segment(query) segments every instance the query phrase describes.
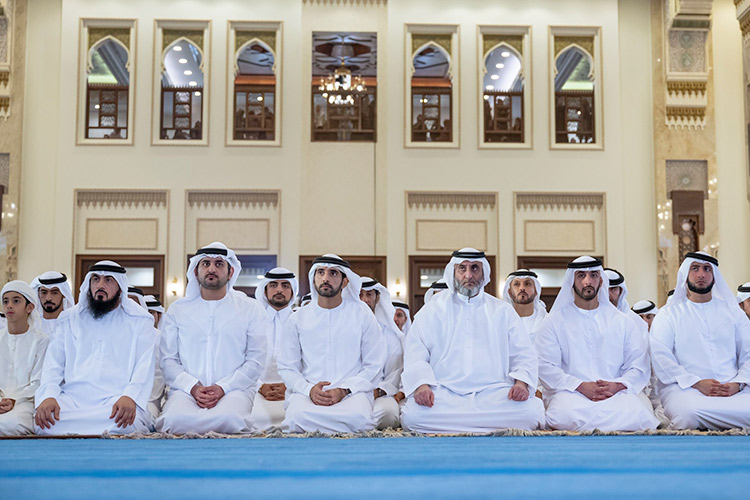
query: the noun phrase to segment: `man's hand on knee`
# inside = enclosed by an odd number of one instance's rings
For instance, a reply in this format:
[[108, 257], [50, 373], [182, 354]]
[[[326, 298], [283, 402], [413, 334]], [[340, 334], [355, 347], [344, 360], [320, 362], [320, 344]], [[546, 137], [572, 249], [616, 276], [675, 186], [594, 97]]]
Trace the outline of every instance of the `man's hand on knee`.
[[47, 398], [36, 408], [35, 421], [36, 425], [42, 428], [49, 429], [55, 425], [55, 420], [60, 421], [60, 407], [55, 398]]
[[515, 401], [524, 401], [528, 400], [529, 396], [528, 386], [526, 383], [519, 380], [516, 380], [515, 384], [511, 388], [508, 393], [508, 399]]
[[112, 406], [112, 412], [109, 418], [114, 418], [118, 428], [124, 428], [133, 424], [136, 416], [136, 404], [129, 396], [123, 396]]
[[422, 384], [414, 393], [414, 399], [416, 403], [422, 406], [432, 407], [434, 404], [434, 393], [428, 384]]

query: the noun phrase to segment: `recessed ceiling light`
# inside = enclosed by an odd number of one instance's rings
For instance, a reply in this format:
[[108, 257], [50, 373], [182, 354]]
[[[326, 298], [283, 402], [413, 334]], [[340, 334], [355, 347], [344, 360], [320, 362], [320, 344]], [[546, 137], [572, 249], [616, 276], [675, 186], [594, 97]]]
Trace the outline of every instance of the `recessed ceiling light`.
[[501, 54], [501, 56], [506, 58], [510, 56], [510, 52], [508, 51], [503, 51]]
[[494, 66], [496, 66], [496, 68], [500, 69], [504, 68], [505, 65], [502, 63], [498, 63]]
[[263, 101], [263, 96], [258, 96], [257, 99], [257, 101]]
[[190, 70], [185, 70], [184, 73], [184, 75], [188, 76], [192, 75], [192, 71]]
[[494, 88], [494, 86], [492, 85], [488, 85], [484, 88], [487, 90], [493, 90]]
[[98, 104], [93, 107], [96, 109], [100, 109], [100, 104], [99, 106]]
[[196, 91], [194, 94], [196, 95], [194, 96], [200, 96], [201, 94], [201, 92], [200, 91]]
[[490, 76], [492, 80], [497, 80], [499, 79], [499, 75], [495, 74], [494, 74]]
[[195, 81], [190, 81], [189, 84], [189, 86], [197, 86], [197, 82]]
[[178, 45], [178, 46], [173, 47], [173, 50], [176, 51], [182, 51], [182, 47]]
[[181, 58], [177, 61], [182, 64], [186, 64], [187, 63], [187, 59], [183, 58]]

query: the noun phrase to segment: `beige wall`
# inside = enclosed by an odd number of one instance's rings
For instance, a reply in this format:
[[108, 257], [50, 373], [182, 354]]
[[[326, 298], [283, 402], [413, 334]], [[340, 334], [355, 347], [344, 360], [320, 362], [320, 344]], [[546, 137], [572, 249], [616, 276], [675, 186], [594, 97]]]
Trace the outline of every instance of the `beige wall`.
[[[300, 254], [334, 253], [388, 256], [388, 284], [407, 278], [407, 192], [444, 191], [497, 193], [496, 216], [483, 218], [497, 221], [488, 247], [497, 249], [500, 279], [515, 268], [517, 251], [514, 241], [514, 193], [535, 192], [605, 193], [607, 205], [597, 229], [607, 263], [627, 275], [631, 299], [652, 298], [656, 295], [656, 243], [651, 80], [650, 0], [559, 0], [478, 2], [403, 0], [397, 2], [247, 1], [199, 2], [193, 1], [36, 0], [29, 3], [26, 97], [19, 276], [25, 280], [50, 267], [71, 273], [76, 249], [74, 191], [87, 188], [168, 190], [167, 279], [184, 274], [185, 254], [192, 252], [186, 227], [186, 190], [203, 189], [280, 190], [278, 262], [296, 271]], [[365, 144], [310, 143], [310, 93], [311, 31], [378, 31], [378, 142]], [[79, 21], [83, 18], [137, 18], [134, 146], [76, 146], [75, 137]], [[151, 146], [154, 19], [175, 19], [175, 12], [190, 12], [184, 19], [211, 20], [211, 46], [208, 147]], [[224, 133], [227, 67], [227, 22], [231, 20], [283, 21], [282, 147], [226, 147]], [[409, 23], [459, 24], [460, 129], [458, 149], [417, 149], [404, 147], [404, 28]], [[479, 72], [477, 65], [477, 25], [527, 25], [531, 27], [533, 149], [481, 150], [477, 147]], [[549, 146], [550, 64], [548, 26], [601, 26], [603, 103], [604, 149], [596, 151], [552, 151]], [[741, 106], [735, 118], [729, 93], [717, 110], [727, 115], [726, 123], [717, 119], [717, 129], [727, 133], [717, 147], [720, 175], [734, 176], [728, 165], [742, 158]], [[714, 35], [714, 44], [740, 57], [739, 27], [722, 14], [720, 24], [728, 34]], [[746, 272], [747, 223], [739, 243], [725, 247]], [[735, 207], [734, 194], [719, 207], [727, 215]], [[737, 69], [725, 68], [733, 79], [741, 76], [738, 58]], [[724, 194], [736, 181], [720, 181]], [[741, 78], [735, 90], [741, 101]]]

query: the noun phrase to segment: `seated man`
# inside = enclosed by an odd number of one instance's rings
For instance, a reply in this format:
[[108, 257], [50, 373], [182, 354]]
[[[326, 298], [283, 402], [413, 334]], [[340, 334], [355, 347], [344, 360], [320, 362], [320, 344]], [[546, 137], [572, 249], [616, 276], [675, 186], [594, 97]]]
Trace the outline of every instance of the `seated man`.
[[703, 252], [690, 252], [679, 267], [675, 292], [670, 301], [655, 318], [651, 329], [650, 344], [654, 371], [657, 378], [664, 409], [673, 429], [709, 429], [718, 430], [750, 427], [750, 389], [746, 386], [750, 381], [750, 322], [737, 306], [736, 298], [718, 270], [718, 260]]
[[562, 286], [551, 311], [537, 332], [535, 345], [539, 356], [539, 375], [545, 389], [544, 395], [547, 406], [547, 425], [553, 429], [576, 431], [635, 431], [656, 428], [659, 422], [639, 398], [651, 376], [646, 338], [632, 319], [616, 309], [609, 300], [609, 284], [600, 260], [585, 256], [569, 262]]
[[7, 326], [0, 330], [0, 436], [16, 436], [34, 433], [34, 394], [39, 385], [42, 365], [49, 339], [38, 327], [40, 319], [37, 307], [37, 295], [26, 283], [16, 280], [6, 284], [0, 293], [4, 311], [8, 320]]
[[505, 301], [511, 304], [518, 315], [533, 344], [535, 332], [541, 324], [543, 320], [547, 315], [547, 311], [545, 305], [540, 301], [541, 287], [537, 274], [526, 269], [520, 269], [509, 274], [506, 281], [502, 297]]
[[737, 301], [740, 308], [750, 320], [750, 282], [747, 282], [737, 288]]
[[375, 399], [374, 406], [374, 412], [377, 423], [377, 428], [382, 429], [400, 427], [400, 408], [399, 403], [403, 400], [404, 396], [400, 390], [401, 384], [401, 374], [403, 370], [403, 334], [394, 321], [395, 311], [390, 299], [390, 294], [387, 288], [375, 280], [369, 277], [363, 277], [360, 298], [373, 312], [382, 330], [384, 342], [386, 346], [386, 360], [378, 380], [377, 386], [373, 393]]
[[406, 429], [426, 433], [483, 433], [505, 428], [536, 429], [544, 424], [544, 410], [542, 401], [529, 395], [537, 386], [537, 358], [521, 320], [510, 305], [484, 292], [484, 288], [490, 280], [490, 267], [484, 253], [471, 248], [465, 248], [454, 253], [443, 274], [448, 290], [432, 297], [418, 313], [406, 339], [402, 380], [407, 401], [402, 410], [402, 426]]
[[47, 336], [51, 336], [54, 332], [55, 326], [60, 315], [63, 311], [72, 308], [75, 304], [72, 293], [65, 274], [54, 271], [48, 271], [34, 278], [31, 284], [31, 288], [34, 289], [38, 297], [42, 315], [41, 328]]
[[440, 279], [432, 283], [427, 291], [424, 296], [424, 304], [427, 304], [432, 298], [434, 296], [446, 290], [448, 290], [448, 286], [443, 278]]
[[258, 388], [253, 407], [253, 416], [255, 429], [262, 432], [280, 426], [284, 419], [284, 404], [286, 388], [278, 372], [277, 363], [277, 358], [284, 325], [292, 314], [293, 299], [298, 295], [298, 283], [294, 273], [283, 267], [278, 267], [266, 272], [263, 279], [256, 289], [255, 297], [263, 305], [273, 326], [268, 329], [267, 342], [268, 347], [264, 372], [258, 383]]
[[262, 305], [232, 287], [241, 273], [241, 265], [234, 252], [218, 241], [196, 251], [189, 264], [185, 297], [178, 300], [170, 306], [163, 319], [160, 349], [162, 370], [166, 384], [170, 389], [162, 414], [156, 421], [157, 431], [179, 434], [191, 432], [250, 433], [254, 427], [251, 415], [256, 386], [265, 364], [267, 331], [271, 326]]
[[45, 356], [40, 385], [35, 397], [37, 405], [35, 419], [38, 434], [46, 435], [124, 433], [148, 431], [149, 418], [146, 410], [154, 379], [156, 334], [150, 314], [134, 302], [126, 298], [128, 285], [125, 269], [113, 261], [100, 261], [89, 268], [81, 286], [79, 304], [61, 315]]
[[327, 254], [315, 259], [309, 273], [312, 301], [292, 315], [286, 326], [278, 359], [278, 370], [287, 387], [286, 414], [282, 426], [282, 431], [295, 433], [319, 431], [325, 433], [372, 431], [376, 425], [373, 413], [373, 391], [376, 387], [385, 360], [386, 352], [380, 328], [373, 314], [359, 298], [360, 277], [352, 271], [348, 262], [333, 254]]
[[635, 303], [631, 310], [640, 317], [640, 319], [646, 323], [648, 331], [650, 332], [652, 324], [656, 314], [659, 312], [659, 308], [652, 301], [648, 300], [642, 300]]
[[392, 304], [395, 310], [394, 317], [394, 321], [401, 332], [405, 335], [407, 334], [412, 322], [411, 318], [409, 305], [405, 302], [398, 300], [392, 300]]
[[624, 275], [615, 269], [609, 268], [604, 268], [604, 274], [609, 280], [609, 299], [613, 306], [631, 318], [638, 328], [642, 331], [645, 336], [648, 332], [648, 327], [636, 313], [631, 310], [627, 298], [628, 292]]

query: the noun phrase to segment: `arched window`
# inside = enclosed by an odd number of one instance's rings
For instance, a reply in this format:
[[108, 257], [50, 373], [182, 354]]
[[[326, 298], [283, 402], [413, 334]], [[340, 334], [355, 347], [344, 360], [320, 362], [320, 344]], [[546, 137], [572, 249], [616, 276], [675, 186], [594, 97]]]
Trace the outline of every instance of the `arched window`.
[[273, 50], [266, 44], [256, 40], [249, 42], [239, 49], [236, 59], [236, 72], [234, 82], [234, 140], [248, 140], [273, 141], [275, 137], [275, 97], [276, 83], [275, 70], [276, 60]]
[[412, 59], [413, 71], [411, 81], [412, 104], [411, 127], [411, 142], [452, 142], [452, 84], [450, 76], [450, 55], [441, 47], [433, 43], [428, 43], [415, 54]]
[[108, 35], [92, 46], [88, 53], [88, 58], [86, 84], [86, 112], [85, 139], [128, 139], [128, 132], [129, 82], [130, 78], [128, 49], [118, 40]]
[[483, 104], [484, 143], [524, 143], [524, 82], [522, 74], [522, 62], [516, 51], [506, 44], [500, 44], [488, 53], [484, 58]]
[[185, 38], [181, 38], [168, 46], [163, 54], [162, 62], [161, 89], [161, 114], [160, 139], [199, 140], [203, 138], [203, 90], [204, 84], [203, 55], [200, 49], [193, 43]]
[[555, 61], [555, 68], [556, 72], [554, 81], [555, 103], [555, 143], [586, 144], [596, 143], [595, 124], [595, 95], [594, 62], [592, 56], [577, 46], [572, 45], [560, 52]]

